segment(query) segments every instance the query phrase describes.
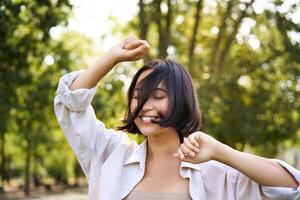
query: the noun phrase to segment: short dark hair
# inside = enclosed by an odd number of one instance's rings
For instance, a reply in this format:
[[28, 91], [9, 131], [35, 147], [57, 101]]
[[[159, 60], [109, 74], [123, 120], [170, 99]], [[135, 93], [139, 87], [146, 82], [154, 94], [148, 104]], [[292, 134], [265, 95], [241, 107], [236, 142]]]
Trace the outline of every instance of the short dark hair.
[[[128, 91], [127, 96], [128, 104], [123, 122], [125, 124], [117, 129], [127, 131], [131, 133], [142, 134], [134, 122], [135, 119], [151, 94], [158, 86], [161, 82], [164, 85], [169, 97], [169, 102], [168, 113], [164, 116], [160, 114], [161, 121], [151, 121], [165, 127], [170, 127], [175, 128], [179, 135], [180, 141], [183, 142], [183, 138], [196, 131], [198, 131], [203, 127], [202, 116], [195, 88], [192, 82], [191, 77], [181, 64], [171, 60], [166, 60], [156, 59], [149, 62], [137, 71], [137, 72], [134, 76]], [[141, 81], [141, 89], [140, 87], [141, 95], [137, 107], [133, 113], [130, 108], [138, 78], [145, 70], [154, 70]]]

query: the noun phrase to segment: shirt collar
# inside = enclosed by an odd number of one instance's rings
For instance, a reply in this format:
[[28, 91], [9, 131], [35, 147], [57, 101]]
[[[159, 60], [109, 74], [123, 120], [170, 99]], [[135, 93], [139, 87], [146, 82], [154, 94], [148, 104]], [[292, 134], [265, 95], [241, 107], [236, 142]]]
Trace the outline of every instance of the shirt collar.
[[[136, 148], [135, 148], [133, 152], [127, 159], [124, 163], [124, 165], [127, 165], [135, 163], [139, 163], [142, 168], [146, 167], [145, 166], [147, 151], [147, 139], [146, 139]], [[186, 162], [182, 161], [181, 164], [180, 168], [183, 169], [191, 169], [201, 171], [201, 168], [199, 164], [195, 164], [188, 162]]]
[[140, 163], [140, 166], [145, 166], [147, 151], [147, 139], [146, 139], [136, 148], [135, 148], [131, 155], [128, 157], [124, 164], [125, 165], [127, 165], [135, 163]]
[[182, 161], [181, 164], [180, 168], [183, 169], [187, 168], [196, 170], [201, 171], [201, 168], [199, 164], [195, 164], [188, 162], [186, 162]]

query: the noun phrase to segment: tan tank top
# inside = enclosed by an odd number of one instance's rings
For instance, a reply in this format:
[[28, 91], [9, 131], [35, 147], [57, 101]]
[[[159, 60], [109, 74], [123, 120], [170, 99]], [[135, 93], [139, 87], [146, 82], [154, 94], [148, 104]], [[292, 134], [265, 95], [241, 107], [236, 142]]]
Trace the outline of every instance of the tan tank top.
[[122, 200], [192, 200], [189, 194], [185, 194], [169, 193], [165, 193], [149, 192], [136, 190], [132, 190], [127, 197], [126, 197]]

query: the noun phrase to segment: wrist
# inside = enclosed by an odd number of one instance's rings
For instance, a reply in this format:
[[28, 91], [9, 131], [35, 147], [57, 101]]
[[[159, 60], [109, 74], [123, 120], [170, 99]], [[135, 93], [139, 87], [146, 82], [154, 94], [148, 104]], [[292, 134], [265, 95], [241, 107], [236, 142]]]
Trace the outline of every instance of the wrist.
[[215, 153], [214, 160], [215, 160], [222, 163], [227, 164], [228, 164], [230, 156], [229, 156], [232, 152], [233, 151], [235, 150], [233, 149], [229, 146], [220, 142], [219, 141], [216, 145], [214, 155]]
[[110, 51], [108, 52], [103, 56], [108, 64], [112, 68], [116, 65], [121, 62], [119, 58], [112, 53], [114, 52], [110, 52]]

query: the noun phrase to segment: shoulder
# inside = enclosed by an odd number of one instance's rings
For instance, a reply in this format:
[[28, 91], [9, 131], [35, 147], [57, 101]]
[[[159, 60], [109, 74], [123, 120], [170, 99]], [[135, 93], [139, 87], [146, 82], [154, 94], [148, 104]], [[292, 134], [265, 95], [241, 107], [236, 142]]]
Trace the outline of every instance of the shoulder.
[[120, 148], [128, 150], [133, 150], [139, 146], [134, 140], [130, 139], [127, 133], [122, 131], [120, 131], [113, 129], [106, 129], [106, 135], [108, 138], [109, 136], [111, 140], [110, 143], [120, 147]]
[[210, 160], [210, 161], [199, 164], [201, 168], [204, 172], [209, 171], [226, 171], [229, 166], [226, 165], [220, 162], [214, 160]]

